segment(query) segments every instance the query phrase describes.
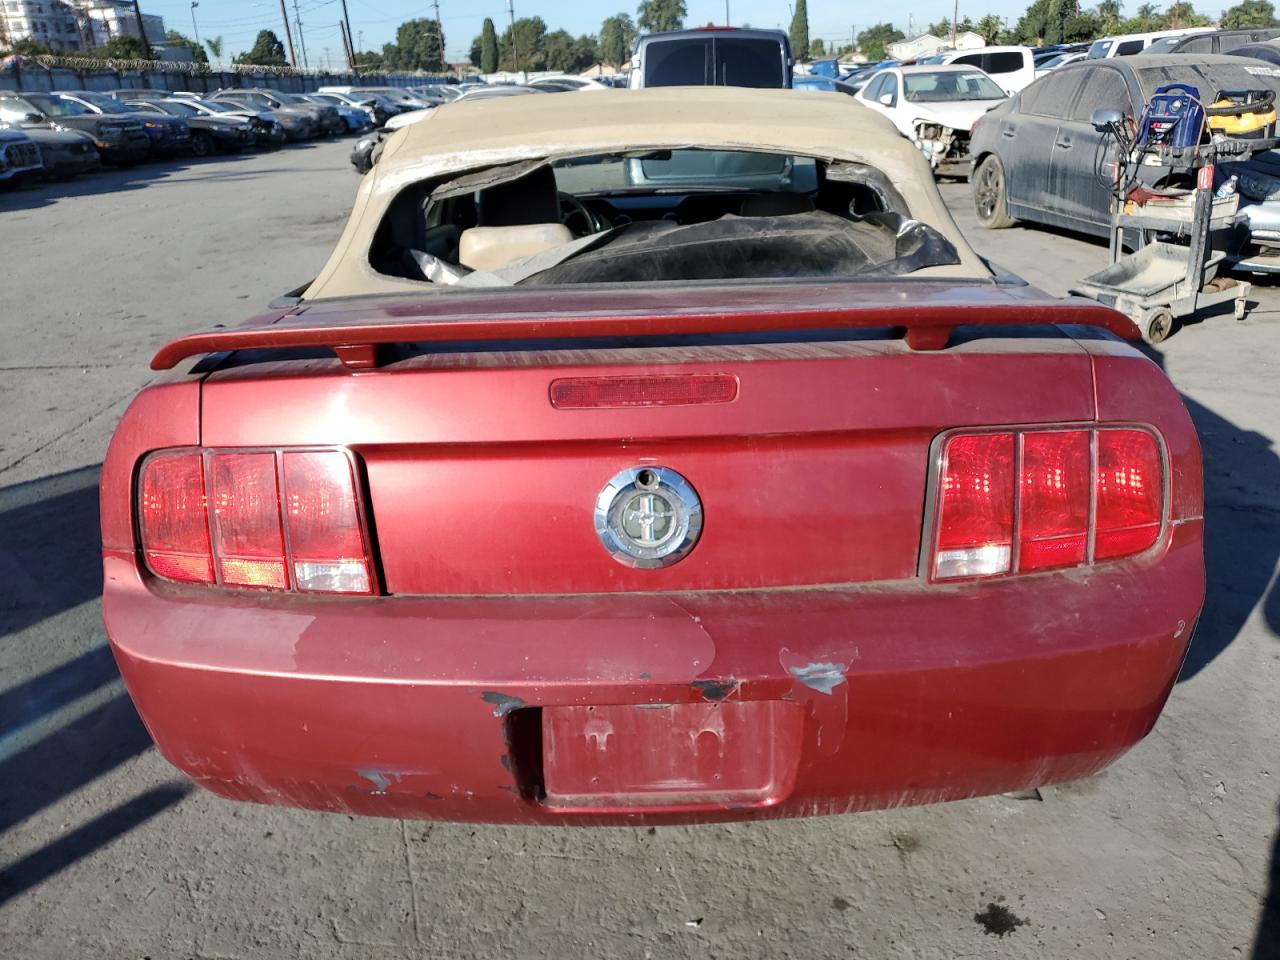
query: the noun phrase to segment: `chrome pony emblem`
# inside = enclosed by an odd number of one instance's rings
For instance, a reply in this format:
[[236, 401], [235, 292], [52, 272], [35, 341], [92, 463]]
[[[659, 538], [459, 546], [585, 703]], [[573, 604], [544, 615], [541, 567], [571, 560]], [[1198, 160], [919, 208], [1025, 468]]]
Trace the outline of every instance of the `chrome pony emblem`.
[[611, 479], [598, 496], [594, 516], [596, 532], [605, 548], [622, 564], [639, 568], [657, 568], [675, 563], [692, 549], [700, 535], [702, 524], [702, 508], [697, 493], [684, 477], [668, 467], [640, 466], [624, 470]]

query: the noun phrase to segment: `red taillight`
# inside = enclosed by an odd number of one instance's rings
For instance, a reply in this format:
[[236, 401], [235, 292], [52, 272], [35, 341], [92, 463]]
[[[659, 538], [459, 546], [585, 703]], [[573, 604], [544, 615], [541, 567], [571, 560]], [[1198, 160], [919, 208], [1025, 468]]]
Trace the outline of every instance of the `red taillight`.
[[141, 477], [139, 496], [139, 523], [146, 564], [158, 575], [174, 581], [202, 583], [215, 582], [210, 545], [203, 459], [198, 453], [158, 457], [149, 462]]
[[734, 400], [739, 389], [736, 376], [721, 374], [565, 378], [553, 380], [550, 386], [551, 405], [559, 409], [572, 409], [707, 404], [727, 403]]
[[1014, 436], [1010, 433], [954, 436], [947, 442], [941, 488], [935, 576], [942, 578], [992, 575], [1009, 571], [1011, 562], [1013, 537]]
[[286, 452], [282, 455], [286, 491], [286, 516], [293, 577], [300, 590], [368, 594], [372, 578], [355, 495], [356, 483], [352, 462], [346, 457], [329, 452]]
[[1024, 433], [1020, 474], [1020, 499], [1019, 570], [1031, 570], [1075, 566], [1084, 562], [1086, 556], [1090, 502], [1090, 436], [1087, 431]]
[[1163, 524], [1164, 494], [1163, 462], [1156, 438], [1145, 430], [1124, 428], [1099, 428], [960, 434], [951, 435], [944, 445], [938, 484], [937, 522], [930, 569], [933, 580], [991, 576], [1069, 567], [1141, 553], [1156, 544]]
[[140, 534], [145, 561], [154, 574], [172, 580], [278, 590], [365, 594], [373, 592], [374, 581], [353, 462], [346, 451], [208, 450], [158, 454], [143, 464], [139, 490]]
[[288, 585], [280, 510], [280, 497], [275, 453], [215, 453], [209, 456], [209, 485], [213, 507], [213, 545], [220, 582], [226, 585], [285, 589]]
[[1154, 438], [1144, 431], [1119, 429], [1098, 432], [1097, 506], [1095, 556], [1100, 559], [1128, 555], [1144, 551], [1156, 542], [1161, 527], [1163, 484], [1160, 454]]

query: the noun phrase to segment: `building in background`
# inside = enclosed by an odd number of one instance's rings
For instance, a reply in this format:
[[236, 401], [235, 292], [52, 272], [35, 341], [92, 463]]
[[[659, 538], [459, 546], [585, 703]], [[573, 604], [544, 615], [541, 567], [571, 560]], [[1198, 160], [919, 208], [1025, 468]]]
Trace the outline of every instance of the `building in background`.
[[[42, 43], [59, 52], [71, 52], [104, 45], [113, 38], [124, 37], [140, 38], [138, 19], [131, 0], [0, 0], [0, 46], [7, 46], [23, 41]], [[141, 18], [147, 39], [154, 44], [163, 44], [166, 32], [163, 18], [156, 15], [143, 14]]]
[[[888, 56], [897, 60], [911, 60], [933, 56], [952, 49], [950, 37], [940, 38], [927, 33], [885, 45]], [[981, 48], [986, 46], [986, 40], [980, 35], [973, 32], [962, 32], [957, 35], [954, 49], [965, 50]]]
[[74, 51], [82, 49], [86, 44], [79, 10], [63, 0], [0, 0], [0, 44], [9, 45], [24, 41], [44, 44], [56, 51]]
[[[138, 23], [133, 4], [130, 0], [70, 0], [82, 15], [89, 46], [103, 46], [112, 38], [125, 37], [140, 38]], [[166, 33], [163, 17], [144, 13], [141, 17], [147, 40], [153, 43], [164, 43]]]

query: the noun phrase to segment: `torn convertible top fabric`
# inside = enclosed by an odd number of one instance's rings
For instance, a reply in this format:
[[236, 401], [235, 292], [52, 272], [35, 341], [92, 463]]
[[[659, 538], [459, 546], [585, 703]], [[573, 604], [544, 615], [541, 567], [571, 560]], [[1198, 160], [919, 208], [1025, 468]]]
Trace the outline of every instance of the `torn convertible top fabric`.
[[907, 274], [924, 267], [956, 264], [961, 261], [954, 245], [931, 226], [893, 214], [874, 214], [853, 220], [821, 211], [771, 217], [740, 217], [728, 215], [711, 222], [683, 225], [662, 221], [636, 222], [623, 227], [612, 240], [521, 281], [526, 285], [832, 276], [837, 277]]

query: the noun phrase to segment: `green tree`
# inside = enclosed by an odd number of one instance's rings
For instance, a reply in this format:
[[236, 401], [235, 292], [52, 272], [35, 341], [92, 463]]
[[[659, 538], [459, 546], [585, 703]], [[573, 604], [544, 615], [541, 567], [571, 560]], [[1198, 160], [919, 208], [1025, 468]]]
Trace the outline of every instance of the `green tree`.
[[141, 39], [133, 37], [119, 36], [111, 38], [107, 43], [100, 46], [91, 48], [85, 52], [88, 56], [106, 59], [128, 60], [133, 59], [147, 59], [147, 48]]
[[904, 34], [891, 23], [887, 22], [871, 26], [857, 35], [857, 48], [868, 60], [873, 62], [885, 59], [887, 44], [904, 39]]
[[169, 30], [166, 34], [166, 43], [171, 46], [184, 47], [192, 51], [193, 62], [208, 64], [208, 58], [203, 47], [176, 30]]
[[1003, 20], [995, 14], [987, 14], [975, 24], [974, 30], [983, 37], [985, 42], [989, 45], [995, 44], [1003, 31]]
[[576, 66], [576, 72], [582, 72], [598, 64], [601, 60], [598, 41], [594, 35], [583, 35], [578, 37], [573, 43], [574, 59]]
[[[545, 22], [539, 17], [516, 19], [514, 26], [506, 29], [499, 40], [500, 70], [538, 71], [546, 69], [546, 61], [544, 43], [547, 31]], [[512, 42], [513, 34], [515, 42], [514, 48]]]
[[272, 66], [283, 66], [288, 64], [285, 52], [284, 46], [275, 33], [270, 30], [260, 30], [252, 48], [234, 59], [235, 63], [251, 65]]
[[442, 73], [446, 68], [444, 57], [443, 38], [439, 31], [438, 24], [434, 19], [418, 18], [401, 23], [397, 29], [395, 42], [383, 45], [383, 62], [386, 69]]
[[49, 55], [56, 55], [52, 47], [45, 43], [27, 39], [12, 42], [8, 49], [13, 54], [31, 57]]
[[222, 36], [210, 38], [205, 40], [204, 43], [208, 51], [214, 58], [220, 69], [224, 46]]
[[480, 53], [478, 65], [482, 73], [488, 74], [495, 72], [498, 68], [498, 41], [493, 19], [485, 18], [482, 27]]
[[1096, 14], [1104, 31], [1111, 31], [1121, 20], [1121, 3], [1117, 0], [1101, 0], [1095, 9]]
[[807, 0], [796, 0], [789, 31], [790, 45], [795, 57], [801, 59], [807, 59], [810, 44], [808, 15], [807, 10]]
[[1267, 0], [1243, 0], [1243, 2], [1226, 10], [1222, 15], [1220, 26], [1224, 29], [1244, 29], [1256, 27], [1269, 27], [1277, 25], [1274, 6]]
[[808, 54], [809, 60], [822, 59], [827, 56], [827, 52], [824, 41], [820, 38], [814, 38], [811, 42], [809, 47]]
[[637, 12], [637, 23], [640, 31], [647, 33], [681, 30], [687, 11], [684, 0], [641, 0]]
[[943, 19], [928, 26], [925, 32], [930, 35], [940, 38], [949, 38], [951, 34], [951, 23], [950, 19]]
[[1164, 15], [1169, 28], [1174, 29], [1208, 25], [1209, 19], [1195, 11], [1193, 5], [1185, 0], [1176, 0], [1166, 11]]
[[597, 60], [596, 42], [594, 37], [586, 36], [575, 38], [565, 30], [559, 30], [546, 34], [541, 44], [541, 54], [546, 69], [564, 73], [579, 73], [591, 67]]
[[382, 70], [383, 66], [383, 59], [382, 54], [371, 51], [356, 52], [354, 58], [357, 69], [362, 72]]
[[618, 70], [628, 61], [637, 36], [636, 26], [627, 13], [619, 13], [608, 18], [602, 23], [599, 38], [599, 50], [602, 61]]

